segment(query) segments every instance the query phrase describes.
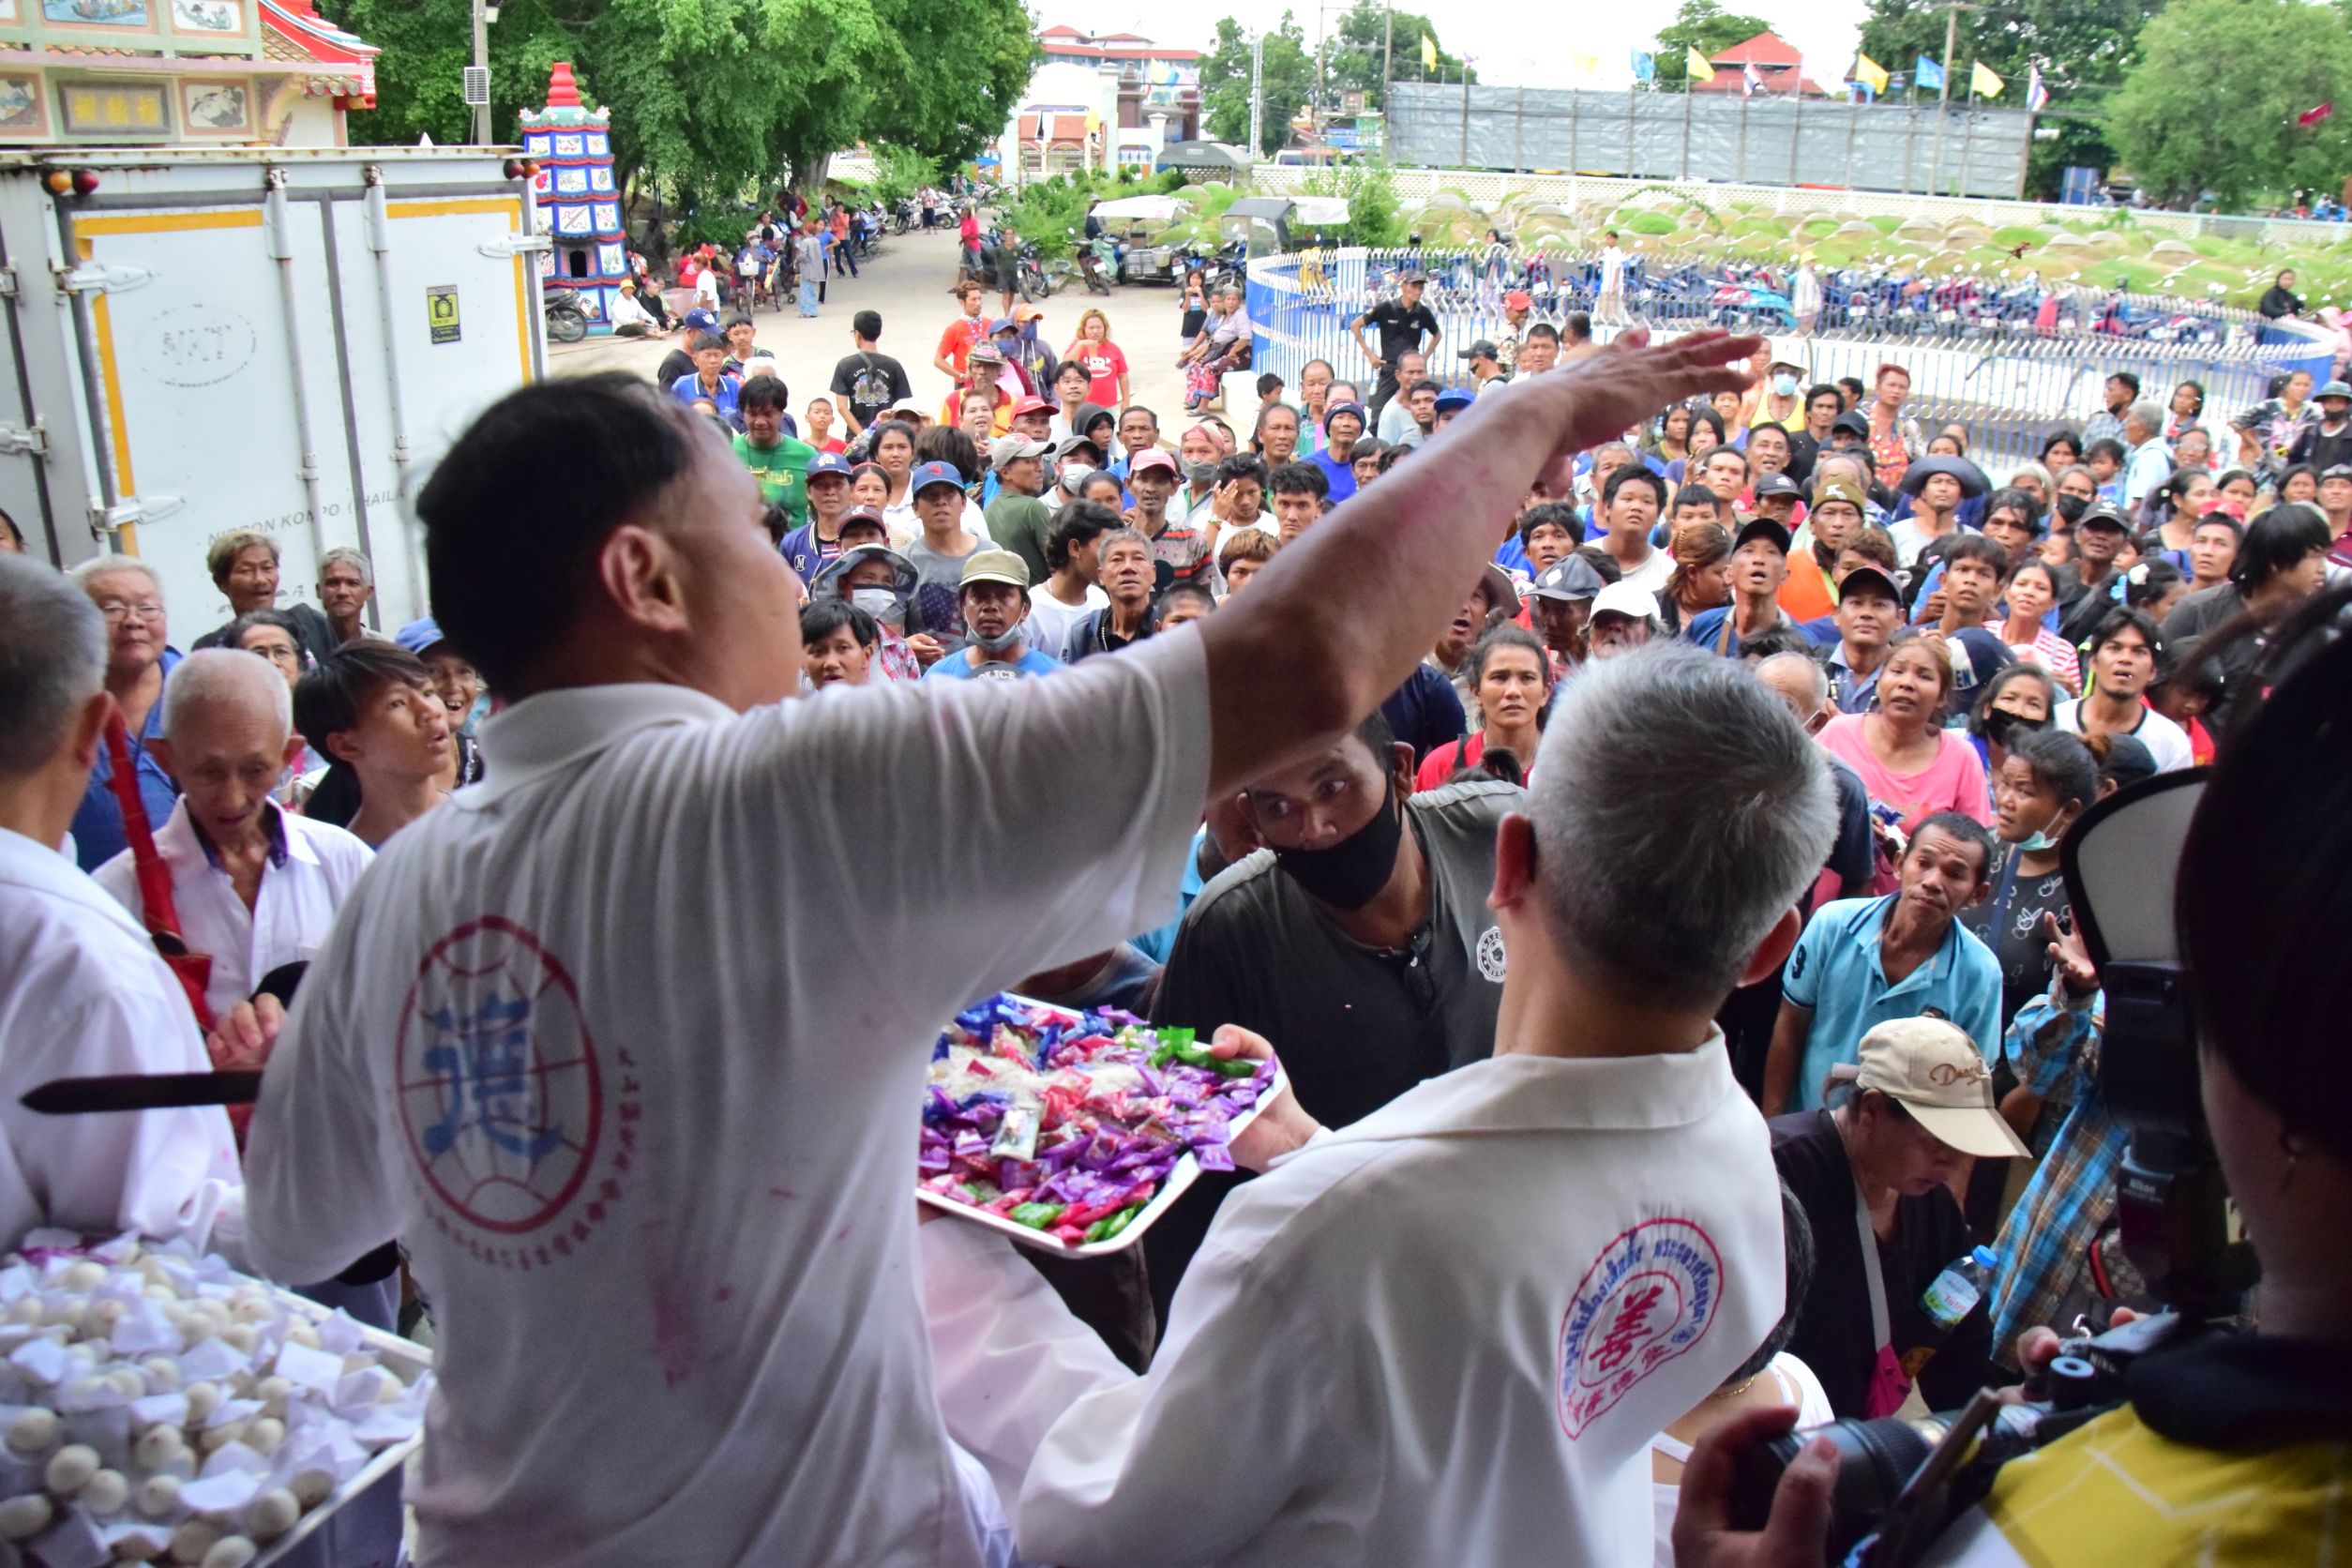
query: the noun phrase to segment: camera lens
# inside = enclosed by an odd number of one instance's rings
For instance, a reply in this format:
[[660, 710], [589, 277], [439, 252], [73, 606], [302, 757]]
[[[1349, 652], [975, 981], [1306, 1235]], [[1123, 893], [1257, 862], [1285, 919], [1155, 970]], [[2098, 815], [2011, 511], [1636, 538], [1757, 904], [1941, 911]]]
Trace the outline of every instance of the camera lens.
[[1840, 1559], [1878, 1523], [1896, 1496], [1945, 1433], [1957, 1411], [1912, 1419], [1888, 1418], [1873, 1421], [1844, 1419], [1820, 1427], [1785, 1434], [1743, 1455], [1735, 1480], [1734, 1526], [1741, 1530], [1760, 1530], [1766, 1522], [1780, 1475], [1807, 1443], [1826, 1436], [1838, 1447], [1838, 1460], [1828, 1544], [1832, 1561]]

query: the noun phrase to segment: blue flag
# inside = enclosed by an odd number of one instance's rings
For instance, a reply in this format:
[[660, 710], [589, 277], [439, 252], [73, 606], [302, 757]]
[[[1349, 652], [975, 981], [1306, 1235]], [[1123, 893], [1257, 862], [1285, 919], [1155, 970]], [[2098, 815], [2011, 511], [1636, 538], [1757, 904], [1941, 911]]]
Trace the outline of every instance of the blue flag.
[[1654, 53], [1636, 50], [1631, 52], [1632, 73], [1637, 81], [1650, 82], [1654, 80], [1655, 66]]
[[1922, 55], [1915, 60], [1915, 80], [1918, 86], [1925, 90], [1942, 90], [1945, 80], [1943, 70], [1938, 63]]

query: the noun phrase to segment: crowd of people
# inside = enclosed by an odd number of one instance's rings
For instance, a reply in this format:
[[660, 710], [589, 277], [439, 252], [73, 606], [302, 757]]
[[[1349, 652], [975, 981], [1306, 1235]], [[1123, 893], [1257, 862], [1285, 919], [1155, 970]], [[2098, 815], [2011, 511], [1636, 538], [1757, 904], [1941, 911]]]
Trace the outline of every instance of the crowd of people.
[[[2352, 575], [2352, 386], [2290, 378], [2254, 409], [2209, 412], [2194, 382], [2156, 403], [2123, 371], [2030, 461], [1989, 473], [1906, 414], [1907, 372], [1808, 386], [1753, 339], [1598, 347], [1581, 318], [1466, 347], [1467, 383], [1432, 374], [1438, 327], [1414, 298], [1365, 317], [1364, 380], [1315, 360], [1243, 417], [1194, 411], [1165, 430], [1095, 311], [1059, 352], [964, 278], [920, 394], [867, 309], [826, 392], [794, 413], [746, 310], [657, 377], [587, 376], [515, 392], [463, 434], [419, 495], [434, 615], [375, 635], [368, 559], [339, 550], [290, 606], [267, 534], [225, 535], [209, 562], [233, 618], [178, 650], [160, 581], [132, 555], [105, 554], [67, 573], [0, 560], [0, 907], [23, 939], [0, 967], [8, 1226], [181, 1235], [441, 1344], [439, 1410], [408, 1492], [431, 1562], [1817, 1562], [1827, 1457], [1806, 1449], [1765, 1536], [1728, 1528], [1725, 1453], [1778, 1428], [1949, 1407], [2036, 1369], [2064, 1333], [2164, 1304], [2120, 1246], [2115, 1192], [2127, 1130], [2099, 1086], [2105, 999], [2059, 871], [2060, 843], [2097, 802], [2159, 774], [2218, 761], [2213, 793], [2239, 801], [2197, 940], [2303, 992], [2212, 1003], [2209, 1104], [2272, 1275], [2300, 1291], [2257, 1315], [2275, 1382], [2343, 1391], [2343, 1252], [2293, 1231], [2352, 1190], [2329, 1024], [2290, 959], [2331, 940], [2346, 886], [2342, 647], [2264, 702], [2279, 659]], [[920, 1065], [945, 1018], [1002, 988], [1070, 1007], [1114, 1007], [1284, 1064], [1286, 1094], [1132, 1249], [1045, 1269], [974, 1227], [914, 1223], [907, 1155]], [[58, 1129], [16, 1106], [51, 1077], [267, 1063], [252, 1123], [192, 1108]], [[2245, 1531], [2341, 1535], [2306, 1452], [2244, 1470]], [[2277, 1430], [2341, 1442], [2342, 1402]]]

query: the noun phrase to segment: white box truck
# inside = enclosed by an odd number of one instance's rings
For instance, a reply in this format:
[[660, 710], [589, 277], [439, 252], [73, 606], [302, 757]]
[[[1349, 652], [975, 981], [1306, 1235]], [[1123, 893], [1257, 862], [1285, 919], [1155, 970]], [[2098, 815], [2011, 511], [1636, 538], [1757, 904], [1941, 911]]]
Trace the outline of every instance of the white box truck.
[[261, 530], [281, 546], [280, 605], [314, 599], [319, 555], [337, 545], [357, 546], [376, 569], [370, 626], [385, 635], [427, 610], [426, 569], [408, 502], [426, 467], [484, 405], [545, 370], [535, 210], [530, 181], [501, 150], [369, 147], [332, 149], [67, 149], [0, 157], [0, 498], [35, 554], [65, 567], [107, 551], [136, 555], [158, 572], [165, 588], [171, 643], [183, 648], [229, 618], [227, 602], [204, 567], [208, 544], [234, 529]]

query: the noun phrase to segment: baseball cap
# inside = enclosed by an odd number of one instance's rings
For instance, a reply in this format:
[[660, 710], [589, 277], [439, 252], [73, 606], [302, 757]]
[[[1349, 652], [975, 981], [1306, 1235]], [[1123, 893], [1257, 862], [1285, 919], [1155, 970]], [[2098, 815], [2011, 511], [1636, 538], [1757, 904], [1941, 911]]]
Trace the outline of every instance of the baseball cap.
[[1530, 294], [1526, 290], [1514, 290], [1505, 294], [1503, 302], [1506, 308], [1516, 309], [1530, 309], [1533, 302]]
[[846, 509], [839, 520], [839, 531], [843, 535], [854, 524], [869, 524], [883, 533], [886, 541], [887, 535], [887, 521], [881, 510], [869, 505], [857, 505]]
[[1338, 400], [1328, 405], [1323, 419], [1324, 429], [1328, 430], [1332, 419], [1341, 413], [1352, 414], [1362, 425], [1368, 427], [1369, 421], [1363, 404], [1350, 400]]
[[1832, 423], [1831, 429], [1832, 433], [1843, 431], [1851, 433], [1864, 440], [1869, 438], [1870, 432], [1868, 417], [1857, 412], [1849, 411], [1837, 416]]
[[1859, 512], [1866, 513], [1865, 497], [1862, 488], [1851, 479], [1841, 475], [1836, 476], [1825, 476], [1817, 483], [1812, 505], [1817, 507], [1831, 502], [1843, 502], [1851, 505]]
[[427, 616], [404, 624], [394, 633], [394, 641], [403, 649], [414, 656], [418, 656], [445, 640], [434, 617]]
[[1457, 357], [1466, 360], [1499, 358], [1498, 345], [1491, 339], [1481, 339], [1473, 341], [1467, 347], [1457, 352]]
[[911, 474], [908, 493], [911, 498], [934, 486], [944, 485], [961, 491], [964, 484], [962, 476], [955, 467], [943, 462], [931, 462], [918, 465]]
[[1650, 591], [1631, 582], [1620, 581], [1605, 585], [1591, 602], [1591, 617], [1596, 620], [1603, 614], [1615, 613], [1639, 620], [1652, 620], [1658, 617], [1659, 610], [1655, 596]]
[[1751, 493], [1756, 500], [1778, 497], [1802, 498], [1802, 489], [1784, 473], [1772, 472], [1760, 476], [1753, 483]]
[[696, 308], [686, 310], [681, 319], [682, 326], [688, 329], [714, 332], [717, 330], [717, 321], [716, 315], [706, 309]]
[[1025, 323], [1037, 320], [1042, 320], [1044, 312], [1034, 304], [1023, 302], [1015, 306], [1012, 319], [1017, 323]]
[[1470, 407], [1475, 400], [1475, 394], [1469, 389], [1455, 387], [1441, 390], [1435, 400], [1434, 412], [1458, 411]]
[[996, 439], [991, 445], [991, 466], [1000, 472], [1010, 463], [1023, 459], [1044, 457], [1050, 449], [1049, 444], [1041, 441], [1024, 440], [1015, 436]]
[[1516, 617], [1521, 608], [1520, 597], [1509, 576], [1500, 565], [1490, 563], [1484, 569], [1479, 588], [1487, 600], [1490, 610], [1500, 609], [1507, 617]]
[[980, 582], [1000, 583], [1025, 590], [1030, 586], [1028, 570], [1024, 562], [1014, 552], [998, 550], [977, 550], [966, 560], [959, 580], [959, 587]]
[[1572, 553], [1546, 568], [1535, 578], [1528, 592], [1532, 596], [1570, 602], [1593, 600], [1606, 585], [1594, 567]]
[[2075, 527], [2078, 531], [2095, 525], [2125, 533], [2129, 533], [2129, 525], [2118, 512], [2111, 504], [2101, 502], [2092, 504], [2076, 521]]
[[1841, 602], [1861, 588], [1876, 588], [1879, 594], [1900, 607], [1903, 601], [1900, 588], [1892, 577], [1874, 565], [1862, 564], [1854, 567], [1838, 584]]
[[1991, 1072], [1968, 1034], [1948, 1020], [1924, 1017], [1887, 1020], [1871, 1029], [1859, 1043], [1859, 1062], [1832, 1067], [1831, 1081], [1852, 1081], [1859, 1090], [1875, 1090], [1895, 1100], [1936, 1138], [1958, 1152], [1981, 1158], [2030, 1157], [2030, 1152], [1996, 1109]]
[[[1784, 526], [1769, 518], [1757, 517], [1745, 523], [1736, 535], [1733, 547], [1735, 551], [1752, 540], [1760, 538], [1769, 542], [1785, 556], [1791, 548], [1791, 535]], [[1788, 492], [1793, 493], [1793, 485]]]
[[843, 454], [822, 452], [809, 460], [804, 476], [804, 483], [818, 477], [830, 475], [848, 479], [852, 473], [852, 466]]
[[1182, 473], [1175, 455], [1161, 447], [1150, 447], [1135, 455], [1129, 464], [1129, 478], [1150, 469], [1163, 468], [1173, 476]]
[[1033, 396], [1019, 400], [1013, 411], [1013, 417], [1018, 417], [1037, 413], [1053, 414], [1056, 406], [1047, 400]]
[[2326, 384], [2314, 395], [2316, 399], [2338, 398], [2352, 400], [2352, 384], [2337, 378]]
[[1400, 285], [1407, 283], [1426, 283], [1426, 274], [1419, 268], [1410, 268], [1401, 275], [1398, 279]]
[[1018, 330], [1018, 324], [1009, 318], [996, 318], [989, 323], [988, 332], [991, 337], [999, 333]]

